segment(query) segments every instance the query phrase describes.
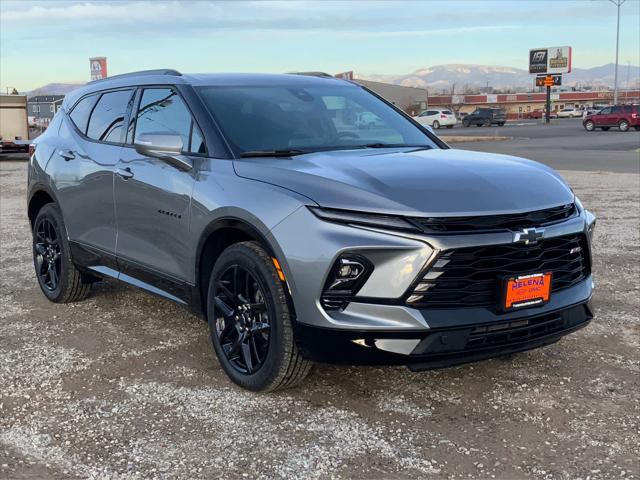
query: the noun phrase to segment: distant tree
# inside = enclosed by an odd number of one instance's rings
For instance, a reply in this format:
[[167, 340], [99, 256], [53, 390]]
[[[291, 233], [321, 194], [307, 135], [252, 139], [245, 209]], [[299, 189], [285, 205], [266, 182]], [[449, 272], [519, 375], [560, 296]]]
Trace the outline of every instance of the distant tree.
[[13, 88], [11, 92], [11, 95], [19, 95], [19, 92], [15, 89], [17, 88]]

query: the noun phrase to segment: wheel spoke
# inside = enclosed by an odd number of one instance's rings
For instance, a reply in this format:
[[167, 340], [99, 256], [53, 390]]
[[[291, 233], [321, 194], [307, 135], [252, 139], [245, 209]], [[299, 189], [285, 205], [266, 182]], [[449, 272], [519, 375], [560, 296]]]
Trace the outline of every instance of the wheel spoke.
[[42, 243], [37, 243], [35, 246], [36, 252], [40, 255], [44, 255], [46, 252], [46, 248], [44, 244]]
[[213, 299], [216, 305], [222, 312], [225, 317], [229, 318], [233, 318], [235, 310], [229, 306], [223, 301], [221, 297], [217, 296]]
[[54, 264], [50, 264], [49, 267], [49, 275], [51, 283], [51, 286], [54, 290], [57, 286], [58, 282], [58, 275]]
[[252, 332], [261, 332], [270, 330], [270, 324], [263, 322], [256, 322], [254, 326], [251, 328]]
[[222, 281], [218, 281], [216, 285], [216, 287], [223, 291], [222, 292], [233, 305], [235, 308], [238, 304], [237, 299], [234, 293], [232, 293], [229, 289]]
[[253, 363], [251, 355], [250, 347], [248, 343], [243, 342], [241, 343], [242, 355], [243, 359], [248, 372], [251, 373], [253, 369]]

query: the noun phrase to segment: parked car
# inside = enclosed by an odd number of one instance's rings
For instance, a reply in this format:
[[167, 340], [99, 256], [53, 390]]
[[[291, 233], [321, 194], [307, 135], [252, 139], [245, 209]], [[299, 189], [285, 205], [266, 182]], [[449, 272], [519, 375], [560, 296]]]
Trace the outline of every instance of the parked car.
[[356, 115], [355, 126], [360, 129], [365, 128], [373, 128], [383, 126], [382, 120], [376, 115], [370, 112], [363, 112]]
[[[541, 119], [545, 118], [545, 110], [543, 109], [535, 109], [532, 111], [527, 114], [526, 113], [527, 118], [534, 119]], [[550, 114], [550, 118], [556, 118], [558, 117], [556, 112], [551, 110]]]
[[588, 131], [592, 131], [598, 128], [606, 131], [613, 127], [618, 127], [620, 131], [628, 131], [632, 126], [636, 130], [640, 130], [640, 122], [639, 105], [636, 104], [632, 105], [617, 105], [604, 108], [595, 114], [587, 115], [583, 120], [583, 126]]
[[487, 126], [494, 125], [503, 126], [506, 121], [506, 113], [504, 109], [496, 108], [477, 108], [477, 109], [465, 117], [462, 121], [463, 126], [468, 127], [471, 125], [482, 126]]
[[579, 108], [571, 107], [565, 107], [557, 112], [557, 117], [560, 118], [567, 118], [582, 117], [583, 110]]
[[[66, 303], [86, 299], [93, 282], [112, 277], [188, 307], [208, 320], [211, 342], [223, 370], [234, 382], [248, 389], [266, 391], [295, 386], [309, 373], [313, 361], [355, 364], [404, 364], [415, 370], [444, 367], [545, 346], [586, 325], [592, 317], [591, 238], [596, 219], [581, 204], [565, 181], [549, 167], [521, 158], [451, 149], [429, 130], [409, 121], [403, 112], [358, 85], [335, 78], [297, 75], [235, 74], [183, 75], [173, 69], [119, 75], [90, 83], [67, 95], [50, 128], [37, 138], [28, 173], [28, 218], [32, 228], [35, 275], [43, 295], [53, 302]], [[370, 112], [383, 124], [377, 129], [356, 130], [354, 110]]]
[[441, 109], [433, 108], [422, 112], [417, 116], [413, 117], [419, 124], [430, 126], [435, 129], [438, 129], [442, 126], [449, 128], [453, 128], [457, 122], [456, 114], [449, 109]]

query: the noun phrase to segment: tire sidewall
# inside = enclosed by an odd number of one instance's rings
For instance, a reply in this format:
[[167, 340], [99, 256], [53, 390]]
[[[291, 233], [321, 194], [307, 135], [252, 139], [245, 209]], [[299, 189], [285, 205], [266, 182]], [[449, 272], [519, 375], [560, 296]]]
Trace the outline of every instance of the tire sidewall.
[[594, 122], [590, 121], [589, 121], [585, 123], [585, 128], [587, 131], [591, 131], [595, 130], [595, 126]]
[[[66, 236], [66, 229], [59, 210], [52, 204], [46, 204], [39, 212], [34, 222], [32, 233], [32, 251], [34, 268], [39, 286], [44, 295], [50, 300], [55, 302], [60, 300], [63, 295], [63, 286], [66, 284], [69, 273], [70, 261], [69, 249]], [[57, 287], [55, 290], [48, 290], [42, 283], [39, 275], [36, 258], [37, 257], [36, 248], [36, 238], [37, 228], [40, 222], [44, 218], [48, 219], [53, 225], [55, 229], [60, 249], [61, 259], [61, 270]]]
[[[221, 366], [225, 372], [236, 384], [251, 390], [264, 390], [275, 381], [279, 373], [279, 367], [283, 363], [284, 353], [283, 322], [289, 320], [288, 306], [278, 301], [279, 296], [278, 285], [273, 281], [275, 270], [271, 271], [268, 264], [254, 251], [246, 245], [238, 244], [229, 248], [223, 253], [215, 264], [210, 275], [207, 296], [207, 319], [209, 327], [211, 341]], [[251, 272], [265, 294], [265, 302], [270, 321], [269, 344], [267, 357], [259, 370], [252, 374], [244, 374], [238, 371], [225, 356], [217, 336], [215, 326], [215, 316], [216, 308], [213, 301], [216, 281], [227, 269], [235, 264], [239, 265]]]

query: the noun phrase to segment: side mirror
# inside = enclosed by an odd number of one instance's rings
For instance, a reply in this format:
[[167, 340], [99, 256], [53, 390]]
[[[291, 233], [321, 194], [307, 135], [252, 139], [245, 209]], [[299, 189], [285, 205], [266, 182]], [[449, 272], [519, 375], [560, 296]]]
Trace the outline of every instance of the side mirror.
[[135, 142], [134, 145], [136, 152], [142, 155], [160, 159], [181, 170], [187, 171], [193, 169], [193, 162], [187, 157], [182, 155], [183, 143], [181, 136], [173, 133], [153, 132], [141, 134]]

